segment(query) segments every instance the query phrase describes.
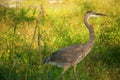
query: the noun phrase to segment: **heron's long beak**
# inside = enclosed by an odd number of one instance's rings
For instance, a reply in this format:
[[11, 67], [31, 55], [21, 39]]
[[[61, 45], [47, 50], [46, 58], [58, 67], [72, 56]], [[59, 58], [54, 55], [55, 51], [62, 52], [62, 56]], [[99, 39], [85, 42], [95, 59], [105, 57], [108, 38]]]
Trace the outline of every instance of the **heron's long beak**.
[[96, 13], [95, 12], [96, 15], [101, 16], [108, 16], [106, 14]]

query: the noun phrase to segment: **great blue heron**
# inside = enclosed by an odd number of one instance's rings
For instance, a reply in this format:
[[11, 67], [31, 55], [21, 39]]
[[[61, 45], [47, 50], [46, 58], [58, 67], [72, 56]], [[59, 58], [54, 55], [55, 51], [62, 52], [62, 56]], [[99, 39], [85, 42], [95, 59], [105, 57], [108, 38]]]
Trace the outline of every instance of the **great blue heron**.
[[89, 41], [85, 44], [80, 44], [69, 46], [65, 48], [63, 48], [59, 50], [58, 50], [51, 55], [46, 58], [45, 57], [44, 63], [48, 63], [57, 65], [59, 67], [63, 67], [64, 69], [61, 76], [62, 76], [67, 69], [71, 66], [75, 67], [74, 68], [74, 79], [76, 79], [76, 67], [79, 62], [90, 52], [94, 44], [94, 32], [93, 27], [89, 24], [88, 20], [90, 17], [105, 16], [107, 15], [103, 14], [102, 14], [91, 11], [88, 11], [84, 16], [84, 23], [89, 31], [90, 37]]

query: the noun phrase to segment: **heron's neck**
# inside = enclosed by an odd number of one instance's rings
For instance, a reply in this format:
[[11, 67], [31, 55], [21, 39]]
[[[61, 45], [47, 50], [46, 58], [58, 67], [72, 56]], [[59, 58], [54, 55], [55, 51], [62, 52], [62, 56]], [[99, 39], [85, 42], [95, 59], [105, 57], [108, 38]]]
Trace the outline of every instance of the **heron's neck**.
[[88, 23], [88, 19], [89, 17], [90, 16], [86, 15], [84, 17], [84, 22], [88, 30], [89, 30], [90, 38], [88, 42], [88, 43], [93, 44], [94, 42], [94, 32], [93, 27]]

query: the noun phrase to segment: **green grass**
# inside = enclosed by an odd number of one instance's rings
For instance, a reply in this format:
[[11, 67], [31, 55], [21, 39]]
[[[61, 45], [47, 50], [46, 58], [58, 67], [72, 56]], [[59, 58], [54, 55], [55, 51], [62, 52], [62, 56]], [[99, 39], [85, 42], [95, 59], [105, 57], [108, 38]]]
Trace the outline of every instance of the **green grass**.
[[[89, 38], [89, 34], [83, 22], [83, 17], [87, 10], [92, 10], [96, 12], [104, 13], [108, 15], [107, 17], [103, 17], [95, 18], [90, 19], [90, 23], [93, 25], [95, 32], [95, 42], [94, 46], [92, 50], [77, 66], [77, 79], [80, 80], [119, 80], [120, 78], [120, 62], [119, 64], [120, 56], [120, 27], [119, 29], [120, 23], [120, 13], [119, 15], [120, 10], [119, 8], [120, 2], [117, 0], [108, 0], [104, 1], [98, 0], [91, 0], [87, 1], [83, 0], [77, 0], [73, 1], [69, 0], [69, 2], [65, 1], [62, 3], [49, 4], [47, 1], [30, 1], [28, 0], [20, 4], [22, 5], [17, 9], [8, 9], [10, 8], [5, 9], [1, 7], [0, 10], [0, 26], [1, 24], [0, 31], [0, 80], [59, 80], [59, 78], [63, 70], [62, 68], [59, 68], [53, 65], [46, 65], [42, 63], [45, 57], [51, 54], [55, 51], [61, 48], [75, 44], [79, 44], [80, 43], [82, 44], [87, 42]], [[74, 80], [73, 73], [73, 68], [71, 67], [66, 71], [64, 75], [63, 80]], [[41, 56], [39, 56], [38, 41], [38, 27], [36, 28], [36, 26], [40, 26], [40, 41], [41, 47], [40, 53], [41, 51]], [[44, 16], [40, 16], [39, 13], [40, 9], [38, 4], [42, 4], [44, 8], [45, 12]], [[36, 23], [39, 16], [41, 20], [40, 23]], [[34, 41], [33, 43], [32, 41], [32, 37]], [[41, 59], [42, 61], [39, 60]]]

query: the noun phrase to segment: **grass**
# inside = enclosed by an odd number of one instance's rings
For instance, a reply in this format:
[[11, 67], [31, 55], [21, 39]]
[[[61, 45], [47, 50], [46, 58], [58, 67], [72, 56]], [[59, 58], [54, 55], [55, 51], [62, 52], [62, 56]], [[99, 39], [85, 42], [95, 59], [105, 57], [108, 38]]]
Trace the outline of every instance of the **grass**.
[[[90, 23], [93, 25], [95, 32], [95, 37], [96, 37], [94, 46], [92, 50], [77, 66], [77, 76], [78, 80], [119, 80], [120, 78], [120, 62], [119, 64], [120, 56], [120, 27], [119, 29], [120, 23], [119, 11], [120, 12], [119, 6], [120, 2], [117, 0], [108, 0], [104, 1], [98, 0], [91, 0], [87, 1], [83, 0], [69, 1], [65, 1], [62, 3], [58, 3], [50, 4], [46, 1], [30, 1], [28, 0], [20, 4], [22, 5], [17, 9], [2, 8], [1, 6], [0, 11], [0, 26], [1, 24], [0, 31], [0, 80], [58, 80], [63, 69], [61, 68], [57, 68], [56, 66], [52, 65], [44, 65], [42, 62], [46, 56], [61, 48], [75, 44], [83, 43], [87, 42], [89, 38], [88, 31], [85, 26], [83, 22], [83, 17], [86, 11], [91, 10], [95, 11], [96, 12], [104, 13], [108, 15], [108, 17], [106, 17], [94, 18], [90, 19]], [[64, 75], [63, 80], [72, 80], [74, 79], [73, 74], [73, 69], [72, 67], [66, 71]], [[40, 9], [38, 4], [42, 4], [44, 8], [45, 12], [44, 16], [40, 16], [39, 13]], [[41, 46], [39, 51], [38, 46], [38, 25], [40, 28], [40, 42]], [[37, 21], [39, 15], [41, 20], [39, 24]], [[41, 56], [39, 56], [39, 52], [40, 52], [41, 52]], [[39, 60], [41, 59], [42, 61]]]

